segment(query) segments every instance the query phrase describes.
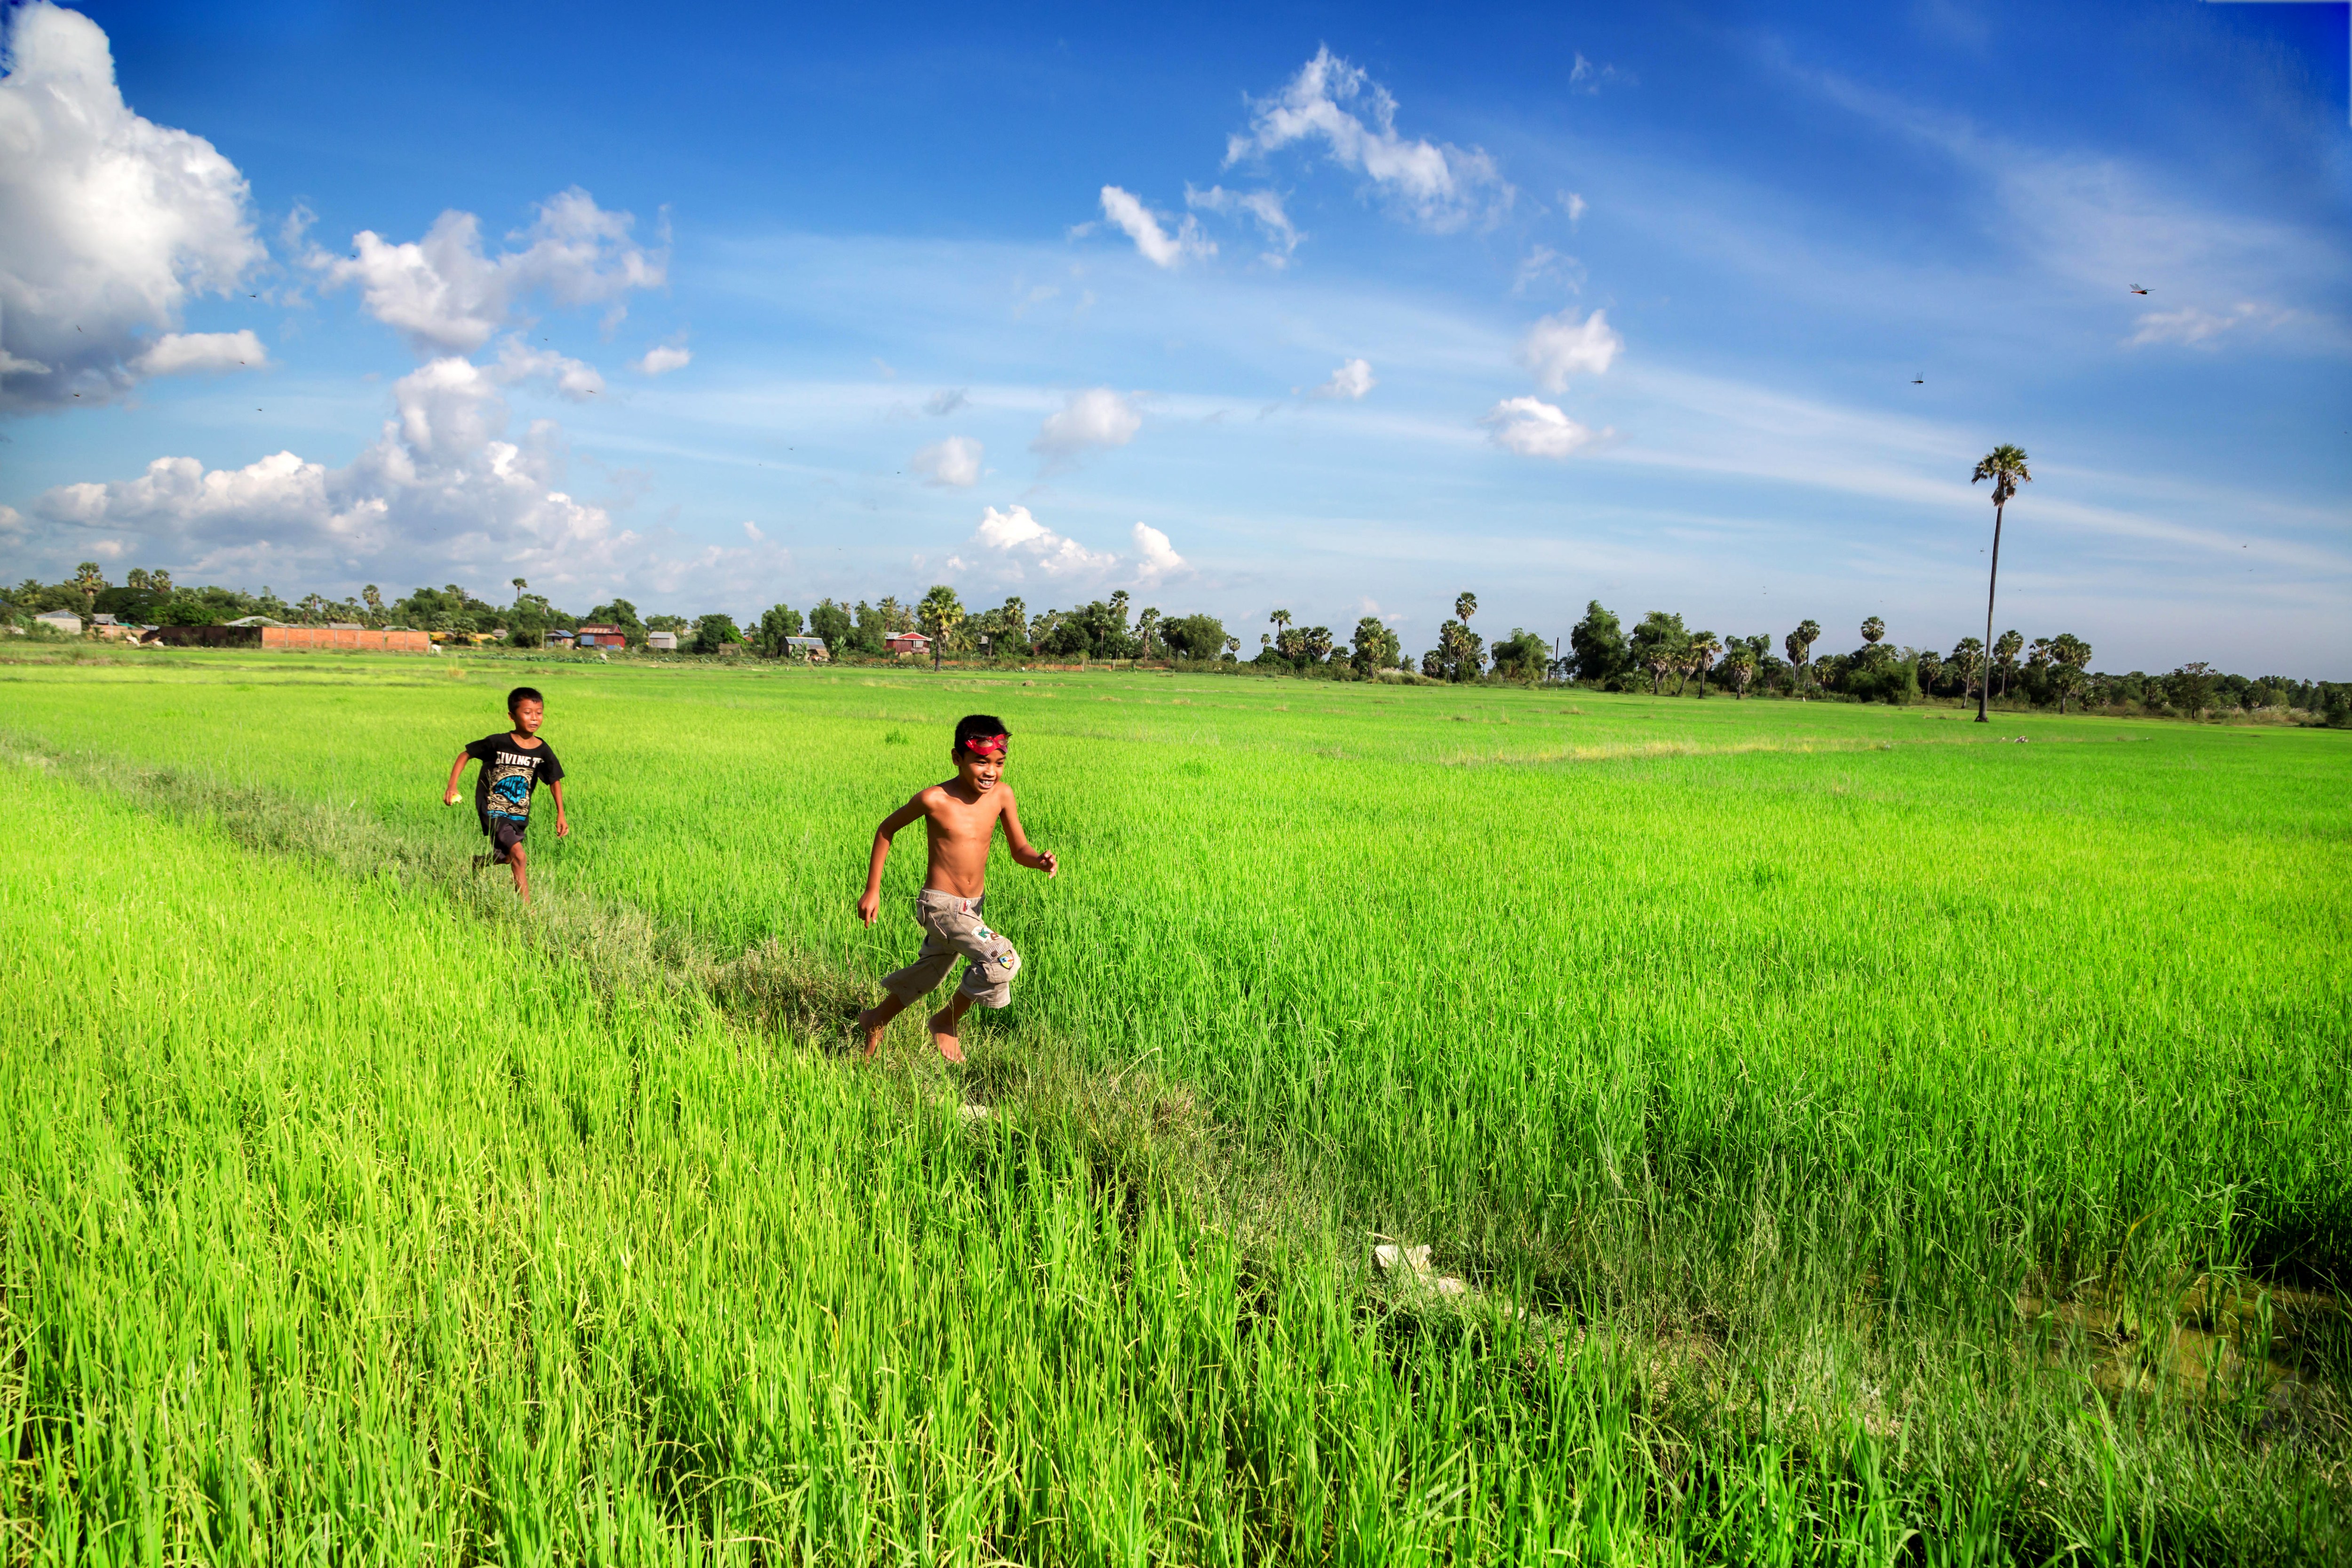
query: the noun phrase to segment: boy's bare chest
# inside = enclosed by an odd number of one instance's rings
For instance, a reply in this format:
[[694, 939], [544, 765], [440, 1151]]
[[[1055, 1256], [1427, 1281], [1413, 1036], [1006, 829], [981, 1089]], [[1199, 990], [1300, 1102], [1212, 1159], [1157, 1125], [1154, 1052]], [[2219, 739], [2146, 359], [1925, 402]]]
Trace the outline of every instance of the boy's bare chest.
[[951, 801], [929, 813], [929, 820], [931, 834], [937, 839], [958, 844], [984, 843], [991, 837], [1002, 810], [994, 801], [981, 805], [967, 805]]

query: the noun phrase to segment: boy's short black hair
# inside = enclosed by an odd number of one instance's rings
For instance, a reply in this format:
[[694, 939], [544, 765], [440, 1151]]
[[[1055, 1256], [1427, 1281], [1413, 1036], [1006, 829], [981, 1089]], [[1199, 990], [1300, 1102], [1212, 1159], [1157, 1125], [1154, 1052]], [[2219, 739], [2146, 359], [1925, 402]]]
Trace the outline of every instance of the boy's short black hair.
[[1006, 727], [1002, 720], [992, 715], [982, 714], [971, 714], [960, 719], [955, 728], [954, 740], [955, 749], [960, 752], [964, 750], [968, 742], [976, 737], [990, 737], [1006, 734]]
[[507, 700], [507, 710], [511, 717], [524, 701], [539, 701], [544, 708], [544, 697], [536, 688], [525, 686], [511, 689]]

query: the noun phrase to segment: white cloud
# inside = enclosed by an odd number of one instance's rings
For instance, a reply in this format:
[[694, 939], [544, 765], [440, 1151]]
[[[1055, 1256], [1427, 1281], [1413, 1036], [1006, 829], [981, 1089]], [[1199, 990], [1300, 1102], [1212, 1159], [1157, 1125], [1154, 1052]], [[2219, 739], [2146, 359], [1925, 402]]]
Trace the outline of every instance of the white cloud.
[[1050, 580], [1083, 588], [1116, 583], [1146, 589], [1192, 570], [1163, 531], [1138, 521], [1129, 531], [1136, 552], [1133, 558], [1088, 548], [1039, 522], [1026, 507], [1015, 504], [1002, 511], [986, 507], [980, 523], [960, 552], [948, 558], [949, 568], [999, 583], [1021, 583], [1034, 571]]
[[484, 372], [487, 378], [501, 386], [530, 380], [545, 380], [552, 384], [555, 392], [571, 401], [583, 402], [604, 390], [603, 377], [593, 366], [549, 350], [530, 348], [511, 334], [502, 344], [499, 359]]
[[1631, 86], [1633, 79], [1612, 65], [1596, 66], [1578, 51], [1574, 56], [1570, 79], [1570, 91], [1587, 94], [1598, 94], [1604, 85], [1622, 79]]
[[755, 544], [765, 542], [767, 536], [752, 521], [745, 520], [741, 526], [746, 537]]
[[1540, 319], [1525, 335], [1517, 354], [1518, 363], [1532, 373], [1542, 388], [1556, 393], [1563, 390], [1570, 375], [1581, 372], [1597, 375], [1605, 374], [1623, 346], [1622, 337], [1607, 325], [1604, 310], [1596, 310], [1580, 323], [1570, 310]]
[[1577, 258], [1558, 252], [1538, 243], [1515, 270], [1511, 292], [1515, 296], [1522, 295], [1533, 289], [1545, 286], [1557, 286], [1572, 292], [1580, 291], [1585, 270]]
[[1562, 192], [1561, 198], [1572, 228], [1580, 223], [1581, 217], [1589, 208], [1589, 204], [1580, 194], [1573, 192]]
[[952, 437], [918, 450], [909, 463], [915, 471], [924, 476], [926, 484], [969, 489], [982, 477], [982, 443], [968, 437]]
[[2134, 335], [2127, 340], [2127, 346], [2171, 343], [2193, 347], [2218, 348], [2221, 337], [2243, 327], [2257, 331], [2271, 330], [2286, 323], [2294, 313], [2242, 301], [2225, 312], [2212, 312], [2192, 306], [2171, 311], [2145, 313], [2136, 318]]
[[1188, 215], [1172, 234], [1163, 229], [1160, 219], [1131, 194], [1116, 185], [1105, 185], [1100, 192], [1101, 205], [1108, 220], [1129, 236], [1142, 257], [1163, 268], [1172, 268], [1187, 259], [1203, 258], [1215, 253], [1215, 244], [1201, 233], [1197, 221]]
[[1353, 358], [1338, 367], [1328, 381], [1316, 388], [1312, 395], [1321, 398], [1357, 400], [1367, 395], [1378, 383], [1368, 362], [1361, 358]]
[[564, 452], [552, 423], [535, 424], [520, 441], [506, 439], [507, 409], [498, 392], [509, 372], [446, 357], [429, 363], [394, 384], [394, 416], [349, 467], [332, 469], [285, 450], [237, 469], [206, 470], [195, 458], [158, 458], [135, 479], [57, 486], [34, 502], [35, 514], [61, 528], [121, 531], [142, 536], [142, 552], [210, 575], [316, 580], [362, 563], [371, 574], [436, 581], [465, 566], [562, 583], [613, 567], [614, 550], [636, 537], [614, 531], [604, 509], [576, 500], [562, 489]]
[[1118, 447], [1128, 444], [1139, 430], [1142, 418], [1129, 398], [1108, 388], [1094, 388], [1073, 395], [1062, 408], [1045, 420], [1038, 436], [1031, 444], [1031, 449], [1054, 460], [1068, 460], [1088, 447]]
[[[992, 507], [987, 509], [969, 544], [984, 552], [982, 560], [1000, 574], [1020, 581], [1026, 566], [1034, 566], [1051, 578], [1099, 577], [1118, 563], [1115, 553], [1090, 550], [1039, 523], [1026, 507], [1016, 504], [1001, 512]], [[950, 565], [968, 570], [977, 563], [951, 556]]]
[[1493, 442], [1499, 447], [1522, 456], [1562, 458], [1593, 440], [1593, 432], [1569, 417], [1560, 408], [1531, 396], [1499, 401], [1480, 422], [1489, 426]]
[[924, 413], [936, 416], [950, 415], [968, 405], [969, 398], [963, 389], [943, 389], [926, 400], [922, 406]]
[[1284, 209], [1281, 196], [1270, 188], [1239, 193], [1214, 184], [1204, 192], [1187, 184], [1186, 199], [1188, 207], [1225, 215], [1244, 215], [1255, 220], [1269, 243], [1279, 249], [1265, 252], [1262, 258], [1276, 268], [1284, 268], [1302, 237]]
[[161, 347], [142, 341], [145, 333], [175, 330], [191, 295], [229, 292], [267, 254], [253, 232], [247, 184], [239, 171], [205, 139], [142, 119], [123, 103], [105, 33], [85, 16], [37, 0], [5, 13], [8, 74], [0, 78], [0, 412], [96, 403], [135, 384], [138, 358]]
[[1137, 552], [1136, 580], [1139, 586], [1149, 587], [1189, 570], [1188, 563], [1173, 550], [1168, 534], [1139, 521], [1132, 527], [1131, 535]]
[[[1320, 140], [1333, 161], [1367, 176], [1381, 193], [1425, 227], [1443, 232], [1507, 209], [1515, 194], [1485, 152], [1403, 138], [1393, 129], [1397, 101], [1362, 71], [1322, 48], [1276, 98], [1257, 103], [1249, 130], [1230, 138], [1224, 164], [1231, 166], [1245, 156], [1271, 153], [1301, 141]], [[1360, 103], [1365, 112], [1360, 116], [1347, 106]]]
[[692, 360], [691, 351], [681, 345], [667, 344], [655, 347], [629, 365], [632, 370], [646, 376], [657, 376], [686, 367]]
[[165, 333], [129, 363], [131, 370], [143, 376], [268, 367], [267, 349], [254, 331], [248, 329], [232, 332], [194, 333]]
[[[356, 282], [367, 312], [404, 333], [418, 353], [476, 350], [506, 322], [522, 299], [537, 291], [567, 307], [617, 300], [630, 289], [660, 287], [666, 279], [667, 250], [641, 248], [631, 237], [633, 216], [599, 208], [587, 192], [574, 186], [540, 205], [533, 225], [507, 237], [522, 247], [488, 257], [482, 248], [479, 220], [474, 214], [445, 210], [420, 241], [394, 245], [369, 230], [353, 237], [352, 257], [332, 258], [314, 249], [306, 260], [330, 288]], [[616, 302], [609, 325], [622, 310]]]

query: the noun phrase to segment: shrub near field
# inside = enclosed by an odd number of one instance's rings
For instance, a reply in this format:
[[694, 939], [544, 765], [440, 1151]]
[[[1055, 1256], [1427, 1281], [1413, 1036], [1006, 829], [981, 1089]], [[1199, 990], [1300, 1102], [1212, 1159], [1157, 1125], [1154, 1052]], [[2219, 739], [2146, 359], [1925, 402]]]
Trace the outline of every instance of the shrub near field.
[[[436, 879], [476, 844], [429, 792], [458, 743], [494, 726], [507, 675], [217, 658], [19, 673], [0, 723], [60, 782], [18, 783], [11, 841], [49, 846], [8, 869], [11, 1038], [54, 1038], [47, 1057], [11, 1052], [14, 1105], [86, 1081], [93, 1126], [154, 1119], [117, 1174], [17, 1142], [6, 1180], [42, 1201], [11, 1238], [8, 1310], [24, 1343], [14, 1513], [42, 1532], [168, 1516], [175, 1541], [225, 1504], [194, 1450], [72, 1413], [156, 1397], [136, 1358], [44, 1289], [142, 1275], [163, 1323], [219, 1270], [297, 1342], [344, 1312], [301, 1267], [268, 1273], [258, 1224], [187, 1190], [228, 1173], [258, 1215], [298, 1201], [306, 1159], [383, 1163], [350, 1288], [414, 1300], [382, 1319], [386, 1371], [342, 1375], [408, 1393], [277, 1428], [251, 1414], [253, 1530], [331, 1516], [395, 1557], [428, 1539], [457, 1551], [625, 1556], [625, 1539], [862, 1562], [909, 1552], [1061, 1561], [1590, 1555], [1881, 1556], [1908, 1530], [1959, 1559], [2323, 1558], [2343, 1546], [2347, 1192], [2343, 738], [2033, 717], [1984, 731], [1934, 713], [1112, 676], [982, 681], [795, 671], [541, 673], [578, 834], [537, 837], [538, 921]], [[828, 998], [904, 960], [919, 847], [900, 847], [876, 933], [849, 918], [872, 822], [944, 768], [947, 725], [973, 707], [1007, 717], [1025, 820], [1066, 867], [1054, 884], [999, 865], [990, 911], [1029, 960], [1010, 1014], [975, 1028], [961, 1094], [999, 1110], [967, 1131], [911, 1036], [871, 1075], [774, 1034], [726, 975], [770, 966]], [[432, 1291], [579, 1303], [569, 1333], [471, 1366], [520, 1392], [466, 1402], [470, 1437], [427, 1441]], [[436, 1501], [401, 1536], [378, 1500], [320, 1486], [296, 1436], [337, 1453], [430, 1452]], [[425, 1244], [437, 1158], [544, 1201], [472, 1212], [457, 1253]], [[1437, 1302], [1367, 1268], [1368, 1231], [1423, 1245], [1474, 1292]], [[297, 1363], [250, 1357], [196, 1409], [287, 1408]], [[200, 1087], [267, 1062], [278, 1114], [229, 1135]], [[641, 920], [655, 963], [709, 983], [601, 973], [583, 931]], [[344, 954], [332, 1005], [278, 1009], [258, 998], [329, 952]], [[364, 1066], [428, 1037], [482, 1055], [456, 1077]], [[555, 1443], [533, 1378], [583, 1389]], [[108, 1215], [116, 1264], [70, 1245], [84, 1212]], [[370, 1020], [373, 989], [439, 998]]]

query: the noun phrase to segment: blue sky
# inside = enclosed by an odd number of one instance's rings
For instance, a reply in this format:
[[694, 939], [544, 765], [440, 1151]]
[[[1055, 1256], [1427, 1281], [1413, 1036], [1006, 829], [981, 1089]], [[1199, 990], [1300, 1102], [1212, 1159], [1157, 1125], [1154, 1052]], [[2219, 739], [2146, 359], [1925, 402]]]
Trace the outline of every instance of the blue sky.
[[2000, 626], [2087, 637], [2108, 669], [2209, 659], [2244, 671], [2352, 678], [2352, 171], [2345, 5], [1983, 6], [1940, 0], [1867, 8], [1196, 9], [1144, 18], [1103, 11], [691, 7], [12, 6], [0, 137], [0, 572], [55, 577], [82, 558], [287, 592], [457, 582], [497, 598], [516, 574], [577, 612], [617, 591], [648, 610], [735, 612], [955, 584], [975, 605], [1019, 593], [1033, 612], [1125, 588], [1171, 613], [1211, 609], [1252, 642], [1275, 605], [1342, 632], [1372, 613], [1423, 648], [1463, 587], [1479, 594], [1479, 628], [1563, 635], [1590, 598], [1744, 635], [1818, 618], [1836, 648], [1873, 613], [1899, 642], [1944, 647], [1981, 627], [1990, 507], [1969, 469], [1997, 441], [2024, 446], [2035, 467], [2004, 535]]

